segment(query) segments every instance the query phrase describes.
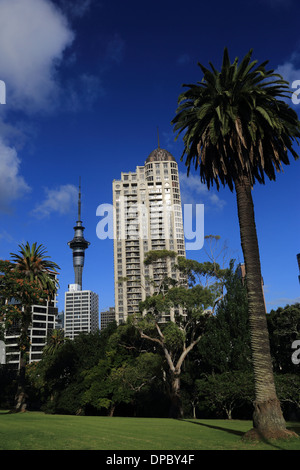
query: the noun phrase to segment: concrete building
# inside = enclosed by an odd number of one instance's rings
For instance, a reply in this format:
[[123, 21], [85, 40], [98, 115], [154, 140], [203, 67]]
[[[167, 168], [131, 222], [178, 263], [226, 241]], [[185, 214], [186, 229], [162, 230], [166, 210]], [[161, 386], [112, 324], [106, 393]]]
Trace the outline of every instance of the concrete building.
[[60, 311], [62, 312], [58, 312], [58, 313], [55, 320], [55, 329], [63, 329], [64, 327], [64, 311]]
[[[55, 327], [55, 320], [58, 310], [56, 307], [56, 296], [52, 301], [45, 301], [44, 304], [32, 306], [32, 322], [29, 328], [29, 338], [30, 342], [29, 355], [29, 363], [41, 360], [43, 349], [47, 342], [48, 335]], [[18, 369], [19, 367], [19, 361], [20, 355], [18, 341], [20, 334], [20, 329], [18, 323], [13, 323], [10, 328], [6, 329], [4, 334], [5, 338], [5, 348], [6, 362], [11, 368]]]
[[184, 278], [180, 276], [174, 267], [174, 259], [160, 260], [149, 266], [144, 265], [145, 257], [150, 250], [170, 250], [185, 258], [185, 249], [178, 167], [175, 158], [166, 150], [159, 147], [152, 151], [142, 166], [137, 166], [135, 172], [122, 172], [120, 180], [113, 180], [114, 230], [114, 262], [115, 294], [115, 308], [116, 320], [118, 324], [124, 322], [129, 315], [138, 311], [139, 302], [145, 299], [147, 295], [152, 295], [166, 276], [184, 282]]
[[100, 315], [100, 319], [101, 329], [102, 330], [110, 323], [114, 322], [115, 320], [115, 308], [113, 307], [109, 307], [109, 309], [105, 311], [101, 311]]
[[79, 285], [73, 284], [69, 284], [69, 292], [65, 292], [65, 314], [64, 329], [65, 337], [72, 339], [81, 332], [88, 333], [92, 333], [97, 331], [99, 327], [99, 303], [97, 294], [89, 290], [81, 290]]

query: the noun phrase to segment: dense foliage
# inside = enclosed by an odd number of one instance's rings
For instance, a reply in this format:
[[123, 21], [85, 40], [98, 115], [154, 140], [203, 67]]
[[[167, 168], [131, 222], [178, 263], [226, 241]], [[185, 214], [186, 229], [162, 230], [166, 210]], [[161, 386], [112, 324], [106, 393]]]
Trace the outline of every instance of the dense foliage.
[[[72, 341], [63, 337], [63, 330], [54, 330], [49, 336], [42, 360], [26, 366], [26, 394], [29, 409], [42, 410], [48, 413], [91, 415], [163, 417], [205, 417], [250, 418], [254, 399], [254, 385], [250, 338], [246, 280], [241, 278], [241, 270], [231, 261], [228, 268], [222, 270], [214, 260], [202, 263], [178, 257], [177, 268], [186, 275], [187, 286], [166, 283], [153, 295], [140, 304], [141, 314], [130, 317], [126, 324], [118, 326], [113, 322], [103, 330], [93, 334], [80, 334]], [[277, 390], [284, 412], [288, 418], [299, 418], [300, 391], [299, 365], [292, 362], [292, 344], [300, 336], [300, 303], [270, 312], [267, 316], [273, 365]], [[7, 299], [15, 291], [20, 302], [29, 304], [33, 302], [32, 295], [41, 295], [41, 287], [23, 273], [11, 271], [11, 262], [2, 262], [1, 269], [8, 274], [1, 277], [1, 289]], [[0, 366], [0, 407], [12, 407], [18, 383], [17, 376], [6, 366]], [[3, 301], [0, 311], [6, 312], [6, 328], [10, 327], [14, 315], [24, 319], [20, 309]], [[161, 314], [175, 307], [183, 307], [185, 315], [177, 314], [173, 320], [160, 323]], [[159, 254], [165, 257], [172, 256], [172, 251]], [[149, 263], [158, 260], [149, 253]], [[19, 298], [22, 292], [31, 298]], [[20, 279], [25, 288], [20, 290]]]
[[[170, 400], [168, 367], [163, 351], [152, 342], [141, 336], [131, 321], [118, 327], [113, 323], [103, 330], [94, 334], [82, 334], [72, 340], [58, 341], [56, 347], [46, 347], [42, 361], [27, 366], [27, 391], [29, 398], [29, 408], [43, 410], [49, 413], [92, 415], [169, 417]], [[181, 376], [181, 394], [184, 417], [251, 418], [254, 395], [247, 310], [247, 299], [245, 288], [235, 271], [226, 281], [226, 294], [219, 304], [214, 315], [210, 317], [205, 333], [185, 361]], [[287, 419], [299, 419], [300, 395], [299, 365], [293, 364], [291, 343], [300, 332], [294, 333], [300, 322], [300, 305], [296, 304], [271, 312], [268, 316], [271, 346], [277, 392]], [[0, 371], [0, 406], [7, 406], [14, 392], [12, 372], [1, 366]], [[170, 323], [168, 329], [168, 341], [178, 343], [177, 331], [173, 332]]]

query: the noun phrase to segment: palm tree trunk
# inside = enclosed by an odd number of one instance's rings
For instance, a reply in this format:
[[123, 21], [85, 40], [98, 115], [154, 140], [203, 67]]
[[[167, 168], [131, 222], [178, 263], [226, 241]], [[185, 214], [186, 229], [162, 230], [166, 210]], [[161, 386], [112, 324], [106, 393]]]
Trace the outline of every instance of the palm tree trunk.
[[272, 365], [269, 342], [269, 336], [267, 326], [266, 311], [263, 291], [259, 249], [255, 222], [254, 209], [249, 178], [245, 177], [235, 183], [241, 241], [245, 264], [248, 301], [252, 356], [254, 370], [255, 396], [253, 419], [253, 429], [246, 434], [246, 437], [253, 437], [278, 438], [290, 436], [290, 432], [286, 430], [286, 425], [276, 393]]
[[16, 403], [15, 406], [15, 412], [25, 412], [27, 407], [26, 381], [26, 370], [27, 360], [26, 358], [29, 350], [28, 345], [29, 340], [28, 337], [28, 332], [31, 321], [32, 313], [31, 306], [25, 305], [23, 314], [21, 330], [20, 339], [19, 337], [20, 345], [20, 357], [18, 377], [17, 384], [17, 390], [15, 398]]

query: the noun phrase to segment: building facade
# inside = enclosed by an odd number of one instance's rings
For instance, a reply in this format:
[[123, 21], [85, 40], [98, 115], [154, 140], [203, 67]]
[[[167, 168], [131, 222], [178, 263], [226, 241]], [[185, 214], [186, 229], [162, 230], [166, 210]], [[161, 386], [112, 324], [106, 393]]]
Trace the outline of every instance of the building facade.
[[102, 330], [106, 327], [107, 327], [109, 323], [111, 323], [115, 321], [115, 308], [113, 307], [109, 307], [109, 309], [105, 311], [101, 311], [100, 315], [100, 319], [101, 329]]
[[81, 290], [79, 285], [73, 284], [69, 284], [69, 292], [65, 292], [65, 302], [64, 333], [67, 338], [73, 339], [80, 333], [93, 333], [97, 331], [99, 327], [99, 302], [97, 294], [89, 290]]
[[[44, 304], [32, 306], [32, 321], [28, 331], [30, 341], [29, 356], [29, 363], [39, 361], [42, 357], [43, 349], [46, 345], [48, 336], [55, 327], [55, 320], [58, 310], [56, 307], [56, 295], [53, 300], [44, 302]], [[5, 355], [6, 364], [13, 369], [18, 369], [19, 365], [20, 355], [18, 342], [20, 334], [20, 330], [19, 325], [16, 323], [9, 328], [5, 330]]]
[[114, 250], [115, 308], [116, 320], [118, 324], [126, 321], [128, 316], [138, 311], [140, 301], [145, 300], [146, 296], [151, 295], [158, 289], [163, 279], [167, 276], [178, 281], [184, 282], [186, 280], [174, 268], [175, 260], [170, 258], [158, 261], [147, 267], [144, 263], [145, 257], [150, 250], [164, 250], [173, 251], [179, 255], [185, 257], [185, 248], [178, 168], [175, 158], [166, 150], [159, 147], [148, 156], [143, 166], [137, 166], [135, 172], [122, 172], [120, 180], [113, 180], [114, 230]]

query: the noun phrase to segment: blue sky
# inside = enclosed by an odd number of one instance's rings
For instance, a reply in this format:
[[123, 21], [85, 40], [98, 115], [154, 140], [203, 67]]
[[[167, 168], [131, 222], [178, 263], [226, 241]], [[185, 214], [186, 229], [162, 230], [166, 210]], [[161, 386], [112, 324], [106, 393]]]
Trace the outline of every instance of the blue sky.
[[[243, 262], [241, 249], [235, 195], [226, 189], [208, 191], [201, 185], [194, 171], [187, 181], [184, 162], [179, 161], [182, 150], [181, 138], [176, 143], [170, 122], [174, 116], [183, 83], [193, 83], [203, 78], [197, 62], [207, 65], [210, 60], [219, 68], [224, 46], [228, 47], [232, 59], [236, 56], [242, 57], [253, 47], [253, 58], [261, 62], [268, 58], [270, 67], [276, 69], [291, 83], [300, 78], [300, 39], [296, 0], [257, 0], [204, 2], [197, 0], [178, 1], [96, 0], [0, 0], [0, 79], [6, 83], [6, 104], [0, 104], [0, 257], [7, 260], [12, 252], [17, 252], [19, 243], [34, 242], [44, 244], [51, 258], [61, 266], [58, 310], [64, 309], [64, 293], [74, 280], [71, 251], [66, 243], [73, 238], [73, 229], [77, 216], [77, 192], [79, 175], [82, 181], [82, 213], [86, 239], [92, 243], [86, 252], [83, 287], [99, 293], [101, 311], [114, 305], [113, 278], [113, 239], [99, 240], [95, 230], [100, 219], [95, 215], [99, 204], [112, 203], [112, 181], [119, 178], [122, 171], [134, 171], [157, 146], [157, 126], [160, 133], [160, 144], [174, 155], [179, 165], [183, 202], [205, 204], [204, 233], [221, 235], [220, 249], [226, 243], [228, 256]], [[277, 181], [255, 186], [253, 193], [266, 300], [268, 310], [300, 300], [300, 289], [296, 256], [300, 249], [299, 185], [300, 163], [291, 159], [291, 164], [278, 176]], [[188, 251], [187, 256], [201, 261], [207, 257], [203, 249], [198, 251]], [[293, 108], [299, 113], [300, 103]]]

